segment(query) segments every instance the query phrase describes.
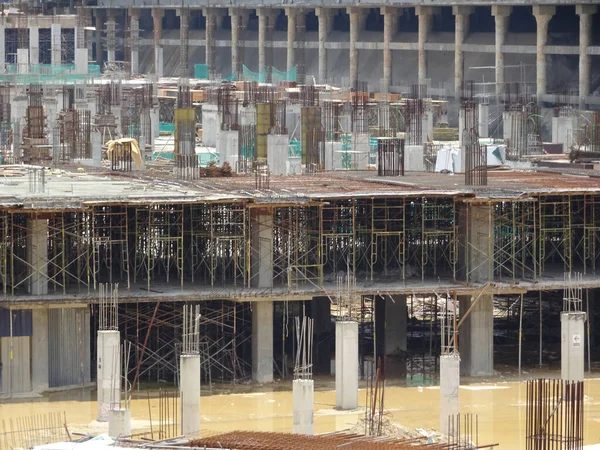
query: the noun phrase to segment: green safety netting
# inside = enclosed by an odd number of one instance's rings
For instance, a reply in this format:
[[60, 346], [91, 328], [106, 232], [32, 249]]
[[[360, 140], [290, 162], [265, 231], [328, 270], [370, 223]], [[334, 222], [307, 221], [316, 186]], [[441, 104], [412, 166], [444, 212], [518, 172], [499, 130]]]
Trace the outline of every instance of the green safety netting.
[[197, 79], [207, 79], [209, 78], [208, 73], [208, 65], [206, 64], [195, 64], [194, 69], [194, 77]]
[[301, 157], [302, 155], [302, 150], [300, 141], [291, 139], [289, 144], [288, 151], [288, 156], [293, 157]]
[[273, 67], [272, 68], [272, 82], [276, 84], [282, 82], [286, 81], [291, 82], [295, 82], [297, 79], [297, 66], [295, 66], [288, 71], [280, 71]]
[[261, 72], [254, 72], [250, 70], [247, 66], [243, 65], [243, 81], [247, 81], [264, 83], [265, 81], [265, 71]]
[[57, 65], [45, 64], [29, 65], [29, 73], [25, 74], [19, 74], [17, 64], [7, 64], [5, 67], [5, 74], [0, 74], [0, 82], [30, 84], [71, 84], [85, 81], [91, 75], [100, 75], [100, 66], [96, 64], [88, 64], [88, 74], [76, 74], [75, 64], [65, 64]]
[[174, 133], [174, 124], [172, 123], [163, 122], [159, 122], [159, 132], [172, 133]]

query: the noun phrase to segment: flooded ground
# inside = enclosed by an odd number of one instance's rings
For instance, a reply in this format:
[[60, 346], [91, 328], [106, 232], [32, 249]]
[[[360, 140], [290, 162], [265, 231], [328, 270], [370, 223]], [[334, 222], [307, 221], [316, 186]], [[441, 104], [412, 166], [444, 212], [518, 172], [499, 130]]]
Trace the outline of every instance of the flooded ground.
[[[291, 382], [282, 382], [272, 386], [257, 389], [250, 386], [223, 386], [202, 392], [202, 421], [203, 433], [227, 432], [235, 429], [290, 432], [292, 428], [292, 407]], [[526, 387], [524, 382], [507, 381], [494, 383], [475, 383], [462, 386], [460, 392], [461, 412], [477, 414], [479, 422], [479, 444], [499, 443], [499, 448], [515, 450], [524, 448], [525, 432], [525, 405]], [[0, 409], [0, 423], [7, 419], [51, 412], [65, 411], [70, 428], [77, 431], [100, 433], [108, 427], [95, 421], [97, 412], [94, 390], [82, 389], [57, 393], [36, 400], [3, 400]], [[385, 405], [391, 420], [407, 427], [416, 428], [420, 427], [437, 429], [439, 425], [439, 387], [408, 387], [393, 386], [386, 388]], [[364, 411], [344, 412], [334, 410], [335, 396], [332, 380], [328, 378], [316, 381], [315, 404], [315, 432], [320, 433], [350, 428], [364, 415]], [[585, 381], [585, 445], [600, 443], [600, 379], [590, 379]], [[133, 434], [149, 429], [151, 416], [156, 430], [158, 417], [158, 400], [142, 392], [140, 397], [131, 401]], [[365, 401], [365, 391], [361, 389], [359, 399], [362, 406]]]

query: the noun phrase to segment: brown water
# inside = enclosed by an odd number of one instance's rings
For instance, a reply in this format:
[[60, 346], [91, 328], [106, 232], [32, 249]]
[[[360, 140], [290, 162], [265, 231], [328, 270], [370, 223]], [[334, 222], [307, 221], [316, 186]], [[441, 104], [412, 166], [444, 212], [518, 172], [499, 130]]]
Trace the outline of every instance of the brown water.
[[[250, 430], [290, 432], [292, 428], [292, 396], [287, 384], [277, 384], [277, 391], [213, 394], [203, 392], [202, 405], [202, 432], [223, 432], [239, 429]], [[499, 443], [501, 449], [515, 450], [524, 448], [525, 430], [525, 403], [526, 387], [523, 381], [491, 384], [473, 384], [462, 386], [460, 392], [461, 412], [477, 414], [479, 419], [479, 444]], [[97, 408], [94, 393], [86, 389], [52, 394], [39, 400], [4, 400], [0, 407], [0, 420], [58, 411], [65, 412], [70, 428], [80, 431], [99, 433], [106, 430], [106, 425], [95, 421]], [[437, 429], [439, 425], [439, 391], [438, 387], [424, 388], [386, 387], [385, 402], [391, 420], [407, 427], [416, 428], [420, 427]], [[331, 382], [320, 386], [318, 382], [315, 394], [315, 434], [352, 427], [364, 415], [363, 411], [353, 412], [341, 412], [334, 409], [335, 391], [318, 389], [331, 386]], [[600, 442], [600, 379], [590, 379], [585, 381], [585, 445]], [[150, 413], [156, 428], [158, 416], [158, 401], [150, 398], [150, 412], [147, 398], [133, 400], [131, 404], [133, 433], [149, 428]], [[359, 400], [364, 404], [365, 391], [361, 389]]]

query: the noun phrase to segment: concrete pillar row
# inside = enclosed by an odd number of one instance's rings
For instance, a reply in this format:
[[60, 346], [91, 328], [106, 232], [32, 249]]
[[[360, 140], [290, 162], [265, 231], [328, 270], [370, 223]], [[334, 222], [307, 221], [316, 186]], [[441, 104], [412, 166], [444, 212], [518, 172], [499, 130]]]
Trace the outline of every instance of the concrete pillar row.
[[365, 14], [363, 8], [348, 8], [347, 11], [350, 17], [350, 41], [349, 45], [350, 51], [349, 60], [350, 58], [349, 67], [350, 87], [353, 88], [358, 80], [358, 51], [356, 44], [358, 41], [359, 32], [361, 31], [361, 24]]
[[231, 45], [232, 59], [231, 63], [232, 71], [236, 76], [236, 79], [241, 79], [243, 72], [243, 61], [240, 52], [240, 40], [243, 40], [243, 36], [248, 24], [249, 10], [238, 8], [229, 8], [229, 14], [231, 18]]
[[[267, 64], [266, 59], [267, 31], [268, 27], [273, 27], [276, 13], [273, 9], [263, 8], [257, 8], [257, 14], [259, 21], [258, 39], [259, 65], [259, 73], [264, 73]], [[272, 46], [272, 43], [268, 44]]]
[[380, 9], [384, 19], [383, 51], [383, 81], [381, 89], [382, 93], [389, 93], [389, 89], [392, 82], [392, 69], [393, 61], [392, 52], [390, 46], [394, 35], [397, 29], [398, 20], [398, 16], [401, 15], [403, 10], [399, 8], [384, 7]]
[[592, 15], [596, 13], [599, 8], [595, 5], [577, 5], [576, 11], [580, 19], [580, 36], [579, 73], [579, 88], [580, 108], [585, 109], [586, 104], [590, 91], [590, 56], [587, 52], [591, 42], [591, 33]]
[[432, 7], [419, 6], [415, 8], [418, 19], [418, 81], [421, 85], [426, 84], [427, 76], [426, 51], [425, 48], [431, 29], [431, 17], [434, 11]]
[[533, 8], [533, 13], [536, 19], [537, 24], [536, 43], [536, 77], [537, 95], [538, 103], [542, 101], [542, 96], [547, 93], [546, 66], [546, 57], [544, 50], [547, 42], [548, 30], [548, 25], [552, 17], [555, 13], [555, 6], [539, 5], [535, 5]]
[[285, 9], [285, 13], [288, 19], [287, 38], [287, 71], [289, 71], [296, 65], [295, 48], [295, 44], [297, 40], [296, 33], [298, 27], [305, 25], [306, 16], [306, 12], [304, 9], [296, 8], [288, 8]]
[[107, 58], [108, 62], [115, 62], [116, 58], [116, 9], [108, 9], [107, 12], [106, 35], [107, 43]]
[[139, 74], [139, 10], [135, 8], [131, 8], [129, 11], [130, 25], [130, 52], [131, 74]]
[[162, 19], [164, 14], [164, 10], [157, 8], [152, 8], [153, 28], [154, 52], [154, 65], [155, 73], [158, 78], [163, 77], [164, 72], [163, 55], [163, 50], [161, 42], [162, 34]]
[[464, 79], [464, 54], [462, 48], [464, 42], [469, 32], [469, 16], [472, 12], [472, 8], [465, 6], [453, 6], [453, 13], [455, 16], [455, 98], [460, 98]]
[[316, 8], [316, 14], [318, 18], [318, 40], [319, 80], [321, 83], [325, 83], [327, 78], [327, 71], [326, 46], [325, 46], [328, 36], [331, 31], [333, 17], [331, 9], [323, 8]]
[[511, 13], [512, 7], [508, 6], [492, 5], [492, 14], [495, 18], [495, 66], [496, 88], [496, 95], [499, 96], [504, 94], [504, 55], [503, 48], [507, 34], [508, 24], [508, 20]]

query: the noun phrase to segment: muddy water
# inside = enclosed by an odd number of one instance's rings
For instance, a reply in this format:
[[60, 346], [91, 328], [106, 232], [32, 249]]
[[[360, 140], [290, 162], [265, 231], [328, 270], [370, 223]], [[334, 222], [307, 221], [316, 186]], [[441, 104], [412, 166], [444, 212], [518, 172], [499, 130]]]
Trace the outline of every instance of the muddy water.
[[[237, 429], [290, 432], [292, 427], [292, 396], [287, 384], [277, 385], [277, 391], [251, 392], [226, 393], [222, 394], [203, 392], [202, 405], [202, 422], [203, 432], [223, 432]], [[526, 384], [518, 382], [492, 384], [473, 384], [462, 386], [460, 392], [461, 412], [478, 414], [479, 420], [479, 444], [499, 443], [501, 449], [524, 449]], [[66, 412], [70, 428], [86, 432], [101, 432], [106, 430], [106, 425], [95, 422], [96, 412], [95, 394], [86, 389], [55, 394], [36, 400], [2, 400], [0, 407], [0, 423], [5, 419], [57, 411]], [[439, 388], [418, 388], [390, 387], [386, 389], [386, 406], [393, 421], [408, 427], [439, 428]], [[339, 412], [334, 410], [335, 392], [329, 389], [331, 382], [317, 384], [315, 395], [315, 432], [319, 433], [350, 428], [363, 416], [363, 412]], [[586, 380], [585, 425], [585, 445], [600, 442], [600, 379]], [[150, 411], [147, 398], [132, 400], [132, 425], [135, 433], [149, 428], [150, 414], [155, 425], [158, 418], [158, 404], [156, 399], [150, 399]], [[363, 404], [365, 392], [361, 390], [359, 399]]]

